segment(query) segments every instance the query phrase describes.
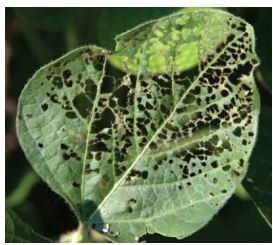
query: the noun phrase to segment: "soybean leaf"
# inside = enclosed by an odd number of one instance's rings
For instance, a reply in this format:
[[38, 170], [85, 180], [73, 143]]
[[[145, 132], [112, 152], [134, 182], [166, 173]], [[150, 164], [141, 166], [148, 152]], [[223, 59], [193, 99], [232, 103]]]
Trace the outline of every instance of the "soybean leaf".
[[6, 209], [5, 212], [5, 241], [9, 243], [15, 243], [36, 242], [51, 242], [50, 240], [34, 232], [31, 227], [30, 227], [26, 224], [10, 209]]
[[[34, 168], [51, 187], [68, 201], [84, 224], [85, 230], [95, 229], [103, 233], [111, 240], [119, 242], [134, 242], [147, 233], [157, 233], [167, 236], [181, 238], [188, 236], [205, 225], [224, 204], [240, 183], [246, 173], [248, 160], [256, 138], [257, 122], [259, 111], [259, 97], [253, 77], [253, 71], [257, 65], [253, 29], [248, 23], [225, 12], [213, 10], [200, 10], [187, 13], [180, 13], [144, 24], [118, 36], [116, 50], [113, 54], [94, 46], [83, 47], [73, 51], [39, 70], [32, 78], [24, 89], [19, 102], [17, 126], [19, 139], [26, 155]], [[195, 67], [186, 67], [181, 60], [194, 45], [198, 63]], [[112, 66], [112, 59], [119, 59], [122, 65], [121, 70]]]
[[258, 139], [256, 144], [252, 155], [250, 159], [250, 167], [248, 172], [247, 177], [244, 181], [244, 185], [251, 197], [255, 203], [259, 211], [269, 225], [271, 226], [272, 222], [272, 150], [272, 137], [271, 139], [272, 131], [272, 109], [267, 107], [263, 106], [261, 110], [261, 115], [259, 124]]

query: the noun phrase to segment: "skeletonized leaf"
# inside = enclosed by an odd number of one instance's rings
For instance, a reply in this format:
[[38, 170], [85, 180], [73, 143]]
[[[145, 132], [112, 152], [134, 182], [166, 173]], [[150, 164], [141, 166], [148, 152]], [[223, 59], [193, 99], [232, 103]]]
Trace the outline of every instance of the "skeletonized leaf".
[[15, 243], [36, 242], [50, 242], [50, 240], [34, 232], [31, 227], [30, 227], [26, 224], [10, 209], [6, 209], [5, 212], [5, 241], [9, 243]]
[[[168, 236], [182, 238], [189, 235], [204, 226], [223, 205], [232, 194], [246, 173], [248, 160], [256, 137], [257, 119], [259, 112], [259, 98], [253, 77], [253, 71], [257, 63], [257, 59], [254, 49], [254, 35], [252, 27], [242, 20], [222, 11], [206, 10], [177, 14], [141, 25], [117, 37], [117, 46], [114, 54], [93, 46], [79, 48], [42, 68], [35, 74], [23, 91], [19, 103], [17, 127], [21, 145], [34, 168], [51, 187], [68, 201], [83, 222], [87, 230], [95, 229], [103, 233], [112, 241], [127, 242], [136, 241], [146, 233], [158, 233]], [[187, 66], [187, 52], [193, 53], [197, 62], [196, 66]], [[121, 71], [111, 65], [116, 58], [122, 65]]]

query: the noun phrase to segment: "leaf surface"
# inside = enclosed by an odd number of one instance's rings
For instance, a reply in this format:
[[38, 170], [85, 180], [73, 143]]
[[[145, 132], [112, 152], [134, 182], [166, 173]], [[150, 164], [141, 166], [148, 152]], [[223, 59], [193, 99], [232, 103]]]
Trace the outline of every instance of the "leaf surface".
[[5, 241], [9, 243], [13, 243], [38, 242], [50, 242], [50, 240], [34, 232], [31, 227], [30, 227], [26, 224], [10, 209], [6, 209], [5, 212]]
[[[248, 160], [256, 137], [257, 119], [259, 112], [259, 98], [253, 77], [253, 71], [258, 63], [254, 48], [254, 35], [252, 27], [242, 20], [222, 11], [205, 10], [177, 14], [144, 24], [118, 36], [116, 50], [113, 54], [93, 46], [83, 47], [73, 51], [39, 70], [33, 77], [23, 91], [19, 104], [17, 128], [21, 145], [34, 168], [53, 189], [67, 200], [84, 223], [87, 229], [95, 229], [103, 233], [111, 240], [121, 242], [134, 242], [147, 233], [156, 233], [179, 238], [187, 236], [204, 226], [223, 205], [232, 194], [246, 173]], [[187, 66], [187, 52], [194, 53], [195, 65]], [[118, 59], [122, 66], [121, 70], [113, 66], [113, 59]]]

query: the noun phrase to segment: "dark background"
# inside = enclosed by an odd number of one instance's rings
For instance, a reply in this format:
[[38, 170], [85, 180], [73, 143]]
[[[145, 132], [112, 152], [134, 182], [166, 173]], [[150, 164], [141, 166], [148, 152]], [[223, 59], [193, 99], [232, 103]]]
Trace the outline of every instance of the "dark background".
[[[30, 225], [38, 232], [53, 239], [58, 239], [59, 235], [70, 230], [77, 228], [77, 221], [73, 214], [63, 200], [49, 189], [32, 170], [17, 142], [15, 128], [15, 117], [18, 98], [23, 87], [36, 70], [45, 64], [57, 58], [72, 49], [85, 44], [93, 44], [113, 50], [115, 45], [114, 36], [143, 22], [164, 16], [179, 10], [179, 8], [6, 8], [6, 105], [6, 181], [5, 185], [6, 191], [6, 206], [12, 207], [23, 220]], [[182, 242], [271, 242], [271, 230], [257, 211], [255, 206], [244, 192], [239, 191], [206, 227], [187, 238]], [[267, 113], [262, 116], [267, 123], [267, 131], [270, 138], [266, 140], [259, 138], [257, 143], [266, 155], [271, 165], [271, 138], [272, 132], [271, 127], [272, 107], [271, 101], [272, 97], [271, 91], [272, 63], [272, 8], [223, 8], [235, 15], [241, 17], [254, 26], [257, 40], [257, 52], [262, 62], [256, 74], [258, 86], [261, 95], [262, 109], [265, 108]], [[144, 238], [148, 241], [159, 242], [178, 242], [178, 240], [155, 235]], [[254, 151], [254, 155], [258, 156], [259, 150]], [[264, 123], [260, 122], [261, 132]]]

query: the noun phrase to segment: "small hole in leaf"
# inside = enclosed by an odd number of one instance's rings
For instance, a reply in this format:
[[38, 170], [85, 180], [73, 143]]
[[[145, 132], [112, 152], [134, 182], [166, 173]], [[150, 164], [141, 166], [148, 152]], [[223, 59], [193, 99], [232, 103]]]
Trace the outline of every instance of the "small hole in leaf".
[[79, 183], [75, 181], [72, 183], [73, 187], [79, 188], [80, 187], [80, 183]]
[[49, 104], [45, 103], [41, 105], [42, 110], [45, 111], [48, 109], [48, 105]]
[[221, 168], [225, 171], [227, 171], [231, 168], [230, 165], [226, 165]]
[[213, 168], [217, 168], [218, 166], [218, 165], [217, 161], [213, 161], [211, 164], [211, 165]]
[[68, 79], [71, 75], [71, 71], [67, 69], [67, 71], [66, 69], [63, 73], [63, 77], [64, 79]]
[[60, 147], [62, 150], [67, 150], [68, 148], [68, 146], [66, 144], [62, 143], [61, 142]]
[[70, 119], [74, 119], [78, 117], [77, 116], [76, 113], [72, 111], [67, 111], [69, 112], [66, 112], [65, 116]]
[[148, 175], [148, 171], [143, 171], [142, 173], [142, 177], [143, 179], [147, 179]]

